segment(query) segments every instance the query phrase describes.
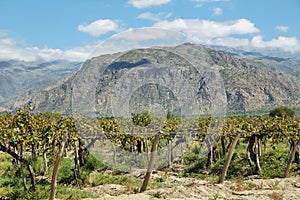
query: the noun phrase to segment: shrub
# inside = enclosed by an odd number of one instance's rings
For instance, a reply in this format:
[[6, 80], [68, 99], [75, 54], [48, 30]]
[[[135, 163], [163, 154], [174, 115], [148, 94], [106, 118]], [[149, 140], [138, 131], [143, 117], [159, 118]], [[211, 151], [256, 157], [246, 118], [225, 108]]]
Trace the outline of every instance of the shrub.
[[149, 110], [145, 110], [141, 113], [137, 113], [139, 114], [132, 113], [131, 116], [132, 114], [132, 122], [136, 125], [143, 127], [144, 127], [148, 126], [151, 122], [152, 121], [152, 117], [153, 117], [151, 112]]
[[295, 115], [295, 111], [285, 106], [281, 106], [276, 108], [275, 108], [270, 111], [269, 116], [272, 117], [294, 117]]

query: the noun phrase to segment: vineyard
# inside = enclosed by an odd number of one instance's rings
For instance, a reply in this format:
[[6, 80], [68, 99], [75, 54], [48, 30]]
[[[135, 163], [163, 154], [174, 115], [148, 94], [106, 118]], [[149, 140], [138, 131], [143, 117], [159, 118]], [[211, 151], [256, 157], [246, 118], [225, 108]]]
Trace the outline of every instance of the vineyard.
[[[91, 175], [96, 172], [103, 175], [98, 184], [105, 179], [103, 172], [107, 170], [116, 170], [118, 163], [123, 163], [130, 158], [120, 155], [116, 149], [120, 149], [135, 156], [144, 155], [143, 159], [132, 164], [131, 168], [148, 168], [145, 177], [140, 178], [134, 191], [145, 191], [147, 187], [151, 173], [154, 167], [167, 172], [174, 163], [178, 163], [183, 166], [183, 170], [177, 173], [183, 176], [218, 176], [218, 183], [224, 183], [226, 178], [230, 179], [242, 176], [246, 177], [256, 175], [262, 177], [286, 177], [300, 169], [300, 157], [299, 153], [300, 139], [300, 118], [283, 116], [246, 118], [242, 117], [227, 117], [223, 119], [210, 117], [180, 118], [168, 113], [167, 117], [154, 117], [149, 110], [135, 114], [133, 113], [131, 118], [92, 118], [84, 116], [74, 117], [62, 115], [58, 113], [32, 113], [29, 108], [20, 108], [14, 113], [1, 113], [0, 118], [0, 142], [1, 160], [6, 162], [5, 166], [0, 167], [1, 172], [0, 188], [9, 187], [7, 191], [0, 190], [0, 199], [16, 199], [15, 195], [27, 199], [54, 198], [56, 192], [62, 187], [83, 188], [89, 184], [88, 180]], [[100, 146], [105, 149], [110, 142], [111, 150], [107, 159], [111, 159], [110, 165], [89, 151]], [[35, 195], [40, 191], [43, 184], [48, 185], [44, 196]], [[175, 151], [177, 147], [184, 148], [180, 156], [176, 156]], [[165, 159], [155, 159], [162, 152], [166, 154]], [[160, 187], [150, 182], [149, 188]], [[270, 166], [277, 172], [270, 172]], [[63, 163], [68, 163], [67, 169]], [[18, 187], [17, 193], [14, 187]]]

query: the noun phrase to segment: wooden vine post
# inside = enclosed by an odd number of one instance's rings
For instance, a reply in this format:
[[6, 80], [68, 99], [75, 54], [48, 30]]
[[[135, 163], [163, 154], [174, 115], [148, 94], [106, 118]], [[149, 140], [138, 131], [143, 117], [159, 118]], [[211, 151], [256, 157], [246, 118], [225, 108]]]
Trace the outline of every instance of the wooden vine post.
[[285, 171], [283, 176], [285, 179], [288, 175], [289, 171], [291, 167], [291, 165], [294, 159], [295, 155], [296, 152], [298, 147], [300, 144], [300, 139], [299, 139], [292, 149], [288, 163]]
[[146, 174], [144, 178], [143, 184], [140, 190], [140, 192], [145, 192], [148, 185], [149, 179], [150, 181], [150, 176], [154, 167], [156, 161], [157, 151], [159, 139], [159, 137], [162, 132], [160, 130], [160, 132], [156, 134], [153, 140], [153, 144], [152, 144], [150, 160], [148, 164], [148, 166]]
[[223, 184], [229, 167], [234, 151], [234, 150], [239, 138], [240, 138], [241, 133], [242, 132], [238, 131], [235, 137], [230, 146], [229, 152], [225, 163], [223, 168], [222, 173], [219, 179], [219, 183]]
[[69, 131], [64, 131], [63, 141], [62, 142], [58, 151], [56, 159], [55, 164], [53, 171], [51, 182], [51, 187], [49, 200], [54, 200], [55, 198], [56, 189], [57, 185], [57, 176], [60, 160], [61, 159], [65, 144], [67, 140], [68, 132]]

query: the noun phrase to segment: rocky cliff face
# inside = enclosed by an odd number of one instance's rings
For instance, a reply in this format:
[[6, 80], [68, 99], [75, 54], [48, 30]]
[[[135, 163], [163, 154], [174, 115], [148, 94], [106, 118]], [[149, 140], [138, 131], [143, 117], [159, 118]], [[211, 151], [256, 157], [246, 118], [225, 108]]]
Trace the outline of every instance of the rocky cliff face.
[[221, 67], [220, 72], [222, 75], [226, 89], [227, 100], [230, 109], [240, 111], [247, 110], [268, 109], [277, 105], [287, 105], [293, 107], [299, 107], [300, 93], [300, 85], [299, 78], [276, 71], [271, 66], [266, 66], [258, 62], [254, 62], [237, 58], [234, 58], [223, 52], [211, 51], [212, 57], [216, 63]]
[[215, 104], [221, 104], [226, 102], [228, 111], [242, 111], [268, 109], [277, 105], [285, 105], [293, 107], [300, 107], [300, 78], [283, 73], [261, 63], [234, 57], [224, 52], [189, 44], [173, 47], [138, 49], [116, 54], [99, 56], [86, 61], [76, 75], [69, 79], [59, 86], [45, 89], [31, 98], [36, 111], [57, 111], [65, 113], [87, 113], [92, 112], [108, 114], [117, 113], [122, 109], [122, 102], [127, 103], [130, 111], [137, 111], [145, 108], [150, 105], [158, 112], [162, 110], [178, 110], [183, 109], [187, 112], [192, 112], [197, 105], [200, 113], [205, 113]]

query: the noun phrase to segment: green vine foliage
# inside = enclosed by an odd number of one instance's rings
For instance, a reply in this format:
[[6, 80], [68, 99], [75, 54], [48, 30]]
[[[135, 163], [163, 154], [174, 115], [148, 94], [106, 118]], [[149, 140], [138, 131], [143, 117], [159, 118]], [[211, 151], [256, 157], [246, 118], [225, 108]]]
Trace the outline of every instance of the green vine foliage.
[[[59, 146], [63, 136], [63, 131], [68, 131], [68, 145], [71, 145], [85, 135], [98, 134], [102, 132], [111, 140], [119, 144], [123, 141], [130, 143], [136, 140], [149, 140], [153, 139], [153, 135], [141, 134], [135, 134], [122, 130], [115, 118], [97, 118], [95, 119], [84, 117], [75, 120], [72, 116], [65, 117], [57, 113], [31, 113], [29, 109], [21, 108], [14, 113], [7, 112], [0, 114], [0, 142], [10, 148], [19, 148], [21, 145], [25, 149], [29, 149], [34, 145], [38, 154], [42, 149], [38, 147], [45, 146], [49, 151], [53, 151]], [[300, 122], [299, 118], [293, 117], [277, 117], [255, 118], [239, 118], [227, 117], [222, 129], [220, 136], [232, 138], [239, 130], [242, 134], [241, 137], [248, 138], [254, 133], [262, 135], [275, 143], [292, 139], [296, 140], [300, 138]], [[168, 118], [160, 119], [155, 119], [152, 115], [150, 111], [144, 111], [139, 114], [132, 114], [132, 120], [137, 127], [143, 127], [148, 126], [156, 121], [163, 120], [162, 129], [162, 138], [166, 140], [171, 140], [176, 134], [189, 128], [186, 121], [183, 122], [181, 118], [175, 117], [170, 114]], [[210, 125], [211, 117], [202, 117], [198, 119], [197, 135], [199, 141], [203, 140]]]
[[[138, 142], [151, 144], [155, 134], [136, 134], [143, 130], [156, 132], [159, 130], [152, 130], [154, 125], [161, 123], [159, 127], [161, 132], [160, 143], [160, 147], [175, 139], [176, 134], [188, 133], [190, 129], [196, 132], [196, 138], [199, 142], [203, 141], [210, 127], [212, 121], [212, 117], [202, 117], [195, 119], [186, 119], [177, 117], [169, 113], [169, 116], [157, 118], [153, 116], [151, 112], [147, 110], [137, 114], [132, 114], [132, 118], [128, 119], [104, 118], [92, 118], [84, 116], [79, 116], [76, 119], [70, 116], [63, 116], [58, 113], [33, 113], [27, 108], [19, 108], [15, 113], [5, 112], [0, 114], [0, 144], [19, 154], [21, 147], [24, 151], [24, 157], [31, 155], [40, 156], [45, 153], [53, 160], [60, 145], [66, 130], [68, 134], [66, 149], [72, 151], [73, 147], [85, 136], [97, 136], [103, 134], [116, 145], [125, 149], [134, 149], [130, 147]], [[264, 138], [271, 142], [275, 145], [280, 142], [288, 142], [292, 140], [296, 141], [300, 139], [300, 119], [296, 117], [273, 117], [241, 118], [227, 117], [219, 134], [225, 142], [231, 141], [235, 136], [237, 132], [240, 132], [242, 138], [249, 138], [254, 134]], [[126, 123], [134, 125], [132, 129], [127, 129]]]
[[153, 117], [151, 111], [149, 110], [145, 110], [140, 113], [133, 113], [131, 114], [132, 118], [132, 122], [136, 125], [143, 127], [144, 127], [148, 126], [151, 122]]

